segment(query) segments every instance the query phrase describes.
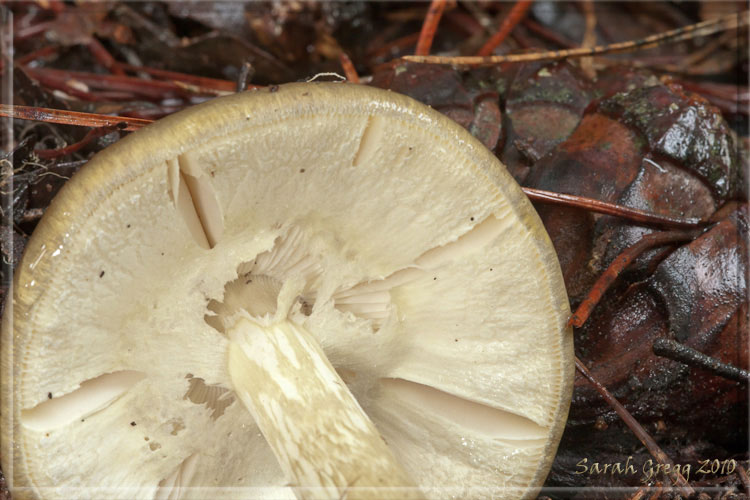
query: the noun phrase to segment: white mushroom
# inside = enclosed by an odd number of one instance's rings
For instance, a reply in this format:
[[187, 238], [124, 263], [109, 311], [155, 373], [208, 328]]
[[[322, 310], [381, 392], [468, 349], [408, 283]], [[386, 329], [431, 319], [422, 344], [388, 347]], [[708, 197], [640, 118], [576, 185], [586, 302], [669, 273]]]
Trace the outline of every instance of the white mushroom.
[[33, 234], [15, 277], [12, 307], [6, 307], [2, 341], [2, 465], [18, 498], [446, 498], [532, 497], [546, 476], [564, 425], [572, 387], [573, 356], [567, 299], [553, 247], [529, 202], [495, 157], [455, 123], [404, 96], [361, 86], [338, 84], [294, 84], [217, 99], [169, 117], [124, 139], [99, 154], [64, 187]]

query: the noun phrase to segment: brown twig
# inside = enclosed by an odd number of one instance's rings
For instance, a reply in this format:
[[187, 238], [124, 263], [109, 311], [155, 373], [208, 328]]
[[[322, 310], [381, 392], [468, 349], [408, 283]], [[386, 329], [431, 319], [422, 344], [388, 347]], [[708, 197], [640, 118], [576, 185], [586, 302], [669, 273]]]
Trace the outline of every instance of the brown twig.
[[493, 51], [497, 47], [504, 41], [516, 26], [523, 18], [534, 0], [519, 0], [514, 5], [509, 13], [502, 21], [496, 33], [492, 35], [488, 41], [483, 45], [477, 53], [478, 56], [489, 56]]
[[55, 45], [49, 45], [29, 53], [16, 59], [15, 62], [18, 65], [24, 66], [39, 59], [55, 54], [59, 51], [59, 47]]
[[415, 54], [419, 56], [424, 56], [429, 54], [436, 31], [446, 5], [446, 0], [432, 0], [424, 20], [416, 45]]
[[[586, 48], [591, 48], [596, 46], [596, 30], [597, 20], [594, 5], [592, 0], [582, 0], [581, 5], [585, 20], [585, 32], [581, 43], [581, 47]], [[594, 69], [592, 57], [583, 57], [580, 61], [580, 65], [582, 70], [587, 77], [593, 80], [596, 76], [596, 70]]]
[[746, 494], [750, 494], [750, 479], [747, 472], [741, 463], [737, 465], [737, 472], [743, 485]]
[[708, 43], [703, 47], [689, 54], [679, 63], [675, 67], [676, 72], [680, 72], [703, 61], [716, 51], [720, 47], [736, 37], [736, 33], [727, 32]]
[[[623, 421], [656, 460], [662, 464], [670, 465], [670, 470], [674, 470], [674, 462], [661, 449], [655, 441], [621, 403], [597, 380], [592, 375], [580, 359], [576, 355], [575, 360], [576, 367], [581, 374], [593, 385], [596, 390], [614, 410]], [[675, 470], [670, 477], [676, 485], [682, 487], [687, 495], [691, 495], [695, 492], [689, 485], [683, 476]]]
[[51, 29], [54, 25], [56, 21], [54, 20], [49, 20], [15, 30], [13, 39], [17, 42], [31, 38], [37, 36], [46, 32]]
[[235, 93], [235, 91], [231, 91], [219, 90], [212, 88], [203, 87], [199, 85], [194, 84], [181, 81], [172, 81], [178, 88], [182, 89], [187, 92], [198, 95], [203, 95], [220, 96], [229, 95]]
[[526, 50], [531, 49], [537, 46], [537, 41], [527, 35], [524, 29], [516, 29], [510, 34], [510, 38], [514, 40], [517, 44], [517, 48], [521, 50]]
[[523, 26], [533, 33], [545, 39], [562, 47], [569, 48], [575, 48], [579, 45], [575, 43], [554, 31], [542, 25], [530, 18], [526, 17], [522, 22]]
[[157, 120], [185, 108], [185, 106], [181, 105], [169, 106], [171, 105], [163, 105], [159, 106], [152, 106], [133, 108], [121, 108], [118, 116], [123, 117], [127, 117], [148, 120], [149, 122]]
[[648, 500], [658, 500], [662, 498], [663, 496], [664, 488], [659, 481], [658, 483], [657, 481], [654, 488], [651, 488], [655, 490], [649, 498]]
[[660, 215], [633, 208], [578, 196], [522, 187], [525, 194], [533, 201], [556, 204], [579, 208], [598, 213], [624, 218], [631, 221], [645, 224], [672, 227], [684, 228], [699, 227], [707, 223], [703, 220], [694, 218], [688, 219], [678, 219], [667, 216]]
[[75, 143], [65, 147], [57, 149], [53, 149], [35, 150], [34, 153], [42, 159], [50, 159], [57, 158], [71, 154], [83, 148], [95, 139], [103, 136], [115, 131], [124, 130], [127, 126], [125, 123], [121, 122], [115, 125], [108, 125], [96, 128], [91, 130], [85, 135], [83, 139]]
[[87, 45], [89, 50], [94, 58], [108, 70], [116, 75], [125, 76], [125, 72], [118, 66], [116, 61], [112, 55], [107, 50], [96, 38], [92, 36]]
[[126, 92], [116, 92], [110, 91], [94, 93], [90, 92], [88, 86], [73, 78], [68, 78], [62, 77], [58, 74], [52, 74], [45, 71], [38, 71], [34, 68], [26, 67], [23, 71], [44, 86], [54, 90], [58, 90], [84, 101], [92, 102], [103, 101], [108, 99], [115, 100], [132, 100], [136, 98], [134, 94]]
[[642, 500], [650, 487], [646, 485], [639, 487], [638, 490], [627, 500]]
[[[236, 89], [236, 83], [231, 81], [193, 75], [143, 66], [137, 66], [120, 62], [117, 62], [117, 66], [124, 70], [134, 72], [142, 72], [161, 79], [173, 81], [179, 81], [192, 84], [204, 88], [223, 91], [232, 92]], [[258, 86], [249, 86], [253, 88]]]
[[750, 373], [745, 370], [727, 363], [722, 362], [714, 358], [673, 340], [665, 338], [658, 338], [653, 343], [652, 347], [654, 354], [674, 360], [692, 366], [704, 369], [711, 372], [716, 375], [735, 381], [747, 383], [750, 381]]
[[359, 75], [358, 75], [355, 67], [348, 55], [343, 52], [340, 55], [340, 63], [344, 72], [344, 74], [347, 80], [352, 83], [360, 83]]
[[519, 62], [556, 60], [607, 54], [623, 53], [655, 47], [664, 44], [687, 40], [702, 36], [707, 36], [718, 32], [740, 28], [748, 25], [748, 10], [742, 13], [733, 14], [649, 36], [642, 39], [621, 42], [590, 48], [582, 48], [534, 53], [486, 56], [445, 57], [439, 56], [403, 56], [403, 59], [413, 62], [456, 65], [482, 65]]
[[62, 110], [24, 106], [13, 106], [0, 104], [0, 116], [26, 120], [39, 121], [43, 122], [92, 127], [114, 126], [120, 123], [126, 123], [124, 131], [134, 131], [153, 122], [151, 120], [121, 117]]
[[645, 251], [651, 248], [679, 242], [692, 240], [699, 234], [699, 230], [666, 231], [648, 234], [644, 236], [636, 243], [632, 245], [619, 254], [597, 280], [586, 297], [568, 321], [568, 326], [580, 327], [584, 324], [606, 291], [628, 265]]
[[[226, 80], [222, 80], [121, 63], [114, 63], [119, 69], [147, 73], [160, 78], [168, 79], [168, 81], [156, 80], [146, 80], [134, 77], [118, 75], [106, 75], [84, 72], [43, 68], [24, 68], [28, 74], [46, 85], [59, 89], [83, 99], [95, 101], [107, 98], [114, 100], [134, 100], [134, 95], [154, 100], [160, 100], [173, 95], [193, 94], [200, 95], [223, 95], [234, 92], [236, 83]], [[95, 93], [71, 87], [71, 81], [78, 81], [94, 89], [104, 89]]]
[[[26, 67], [25, 70], [29, 76], [47, 85], [59, 84], [66, 85], [79, 94], [83, 92], [70, 85], [71, 81], [80, 82], [92, 89], [100, 89], [108, 91], [111, 96], [115, 92], [125, 93], [121, 99], [132, 100], [132, 94], [151, 99], [160, 100], [182, 91], [175, 83], [150, 80], [144, 80], [127, 76], [107, 75], [93, 73], [45, 68], [32, 68]], [[96, 100], [99, 96], [89, 91], [85, 91]]]

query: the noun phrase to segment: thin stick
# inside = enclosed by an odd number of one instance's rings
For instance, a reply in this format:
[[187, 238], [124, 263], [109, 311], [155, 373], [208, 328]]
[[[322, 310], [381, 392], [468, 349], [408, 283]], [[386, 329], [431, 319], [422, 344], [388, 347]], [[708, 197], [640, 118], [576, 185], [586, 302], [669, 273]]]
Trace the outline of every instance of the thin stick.
[[92, 127], [113, 126], [123, 122], [126, 126], [121, 130], [130, 131], [134, 131], [153, 122], [152, 120], [105, 115], [53, 109], [24, 106], [12, 106], [4, 104], [0, 104], [0, 116], [26, 120], [39, 121], [43, 122]]
[[477, 53], [478, 56], [489, 56], [493, 51], [497, 47], [503, 42], [517, 25], [521, 21], [532, 4], [534, 0], [519, 0], [514, 5], [508, 14], [503, 20], [498, 28], [497, 32], [483, 45]]
[[708, 43], [700, 49], [693, 52], [686, 56], [682, 62], [676, 65], [677, 73], [699, 63], [706, 59], [723, 45], [736, 37], [736, 34], [727, 32]]
[[199, 76], [177, 72], [170, 71], [143, 66], [137, 66], [120, 62], [116, 62], [118, 67], [128, 71], [137, 72], [142, 72], [166, 80], [175, 80], [193, 84], [200, 87], [223, 91], [232, 92], [236, 89], [236, 83], [231, 81]]
[[213, 89], [215, 88], [204, 87], [194, 84], [181, 81], [172, 81], [176, 86], [188, 92], [196, 94], [205, 95], [222, 96], [229, 95], [235, 93], [235, 91], [228, 91]]
[[[114, 100], [132, 100], [136, 98], [135, 94], [124, 92], [100, 92], [95, 94], [81, 88], [73, 83], [76, 79], [65, 78], [55, 74], [49, 74], [45, 72], [35, 72], [28, 67], [23, 70], [32, 78], [36, 80], [44, 86], [54, 90], [58, 90], [84, 101], [94, 102], [109, 99]], [[88, 89], [88, 85], [84, 88]]]
[[15, 64], [23, 66], [38, 59], [42, 58], [58, 53], [59, 47], [55, 45], [48, 45], [37, 50], [20, 57], [15, 60]]
[[156, 106], [142, 107], [124, 110], [120, 116], [148, 120], [149, 122], [154, 121], [181, 110], [185, 108], [185, 105], [162, 105]]
[[486, 56], [445, 57], [439, 56], [403, 56], [403, 59], [413, 62], [438, 64], [461, 65], [486, 65], [513, 62], [556, 60], [579, 57], [627, 52], [655, 47], [662, 44], [682, 41], [702, 36], [707, 36], [722, 31], [736, 29], [748, 25], [749, 17], [747, 11], [741, 13], [733, 14], [657, 34], [641, 39], [588, 48], [582, 48], [535, 53]]
[[46, 32], [54, 27], [55, 20], [49, 20], [19, 29], [15, 30], [14, 35], [14, 41], [18, 42], [23, 40], [37, 36]]
[[[596, 46], [596, 30], [597, 20], [593, 0], [582, 0], [581, 7], [583, 11], [585, 19], [585, 32], [581, 43], [581, 47], [586, 48], [591, 48]], [[585, 75], [593, 80], [596, 76], [596, 71], [594, 68], [592, 57], [583, 57], [580, 61], [580, 65]]]
[[[663, 451], [654, 440], [621, 403], [599, 382], [594, 378], [580, 359], [576, 355], [575, 360], [576, 367], [581, 374], [593, 385], [596, 390], [615, 411], [633, 433], [659, 463], [670, 465], [670, 469], [673, 470], [674, 462]], [[689, 485], [685, 479], [679, 472], [675, 471], [670, 477], [677, 485], [684, 488], [687, 495], [691, 495], [695, 492]]]
[[642, 486], [627, 500], [642, 500], [645, 495], [647, 490], [651, 488], [648, 486]]
[[554, 31], [538, 23], [531, 18], [525, 17], [522, 22], [523, 26], [533, 33], [564, 48], [578, 48], [577, 44], [566, 38]]
[[698, 230], [685, 230], [681, 231], [667, 231], [648, 234], [644, 236], [636, 243], [632, 245], [619, 254], [597, 280], [586, 297], [568, 321], [568, 326], [581, 327], [587, 320], [606, 291], [626, 267], [645, 251], [653, 247], [691, 240], [698, 234]]
[[349, 57], [346, 53], [342, 52], [339, 59], [343, 70], [347, 80], [352, 83], [360, 83], [359, 76], [354, 65]]
[[96, 38], [92, 36], [87, 45], [89, 50], [95, 59], [107, 69], [116, 75], [125, 76], [125, 72], [118, 66], [116, 61], [112, 55], [107, 50]]
[[744, 488], [746, 494], [750, 493], [750, 479], [747, 472], [742, 464], [738, 464], [737, 471]]
[[656, 492], [655, 490], [651, 496], [650, 496], [648, 500], [658, 500], [662, 498], [662, 496], [664, 488], [662, 487], [660, 482], [657, 482], [655, 486], [656, 486]]
[[516, 29], [510, 34], [510, 38], [514, 40], [518, 46], [518, 49], [525, 51], [535, 47], [537, 42], [521, 30]]
[[659, 338], [654, 341], [652, 346], [654, 354], [680, 362], [690, 366], [696, 366], [700, 368], [705, 369], [719, 376], [735, 381], [747, 383], [750, 381], [750, 373], [745, 370], [727, 363], [722, 362], [714, 358], [673, 340], [665, 338]]
[[415, 54], [418, 56], [425, 56], [429, 53], [439, 22], [445, 8], [446, 0], [432, 0], [424, 21], [422, 27], [417, 43]]
[[253, 66], [249, 61], [245, 61], [240, 69], [237, 79], [236, 86], [236, 92], [238, 93], [247, 90], [248, 84], [248, 80], [251, 80], [254, 75], [255, 70]]
[[96, 128], [89, 131], [82, 140], [63, 148], [56, 149], [36, 150], [33, 152], [42, 159], [53, 159], [71, 154], [83, 148], [95, 139], [116, 131], [124, 129], [126, 125], [122, 122], [115, 125], [109, 125]]
[[640, 223], [682, 228], [698, 227], [705, 224], [703, 220], [695, 218], [685, 219], [678, 219], [667, 216], [660, 215], [633, 208], [578, 196], [522, 187], [525, 194], [533, 201], [556, 204], [584, 209], [594, 212], [623, 218]]
[[145, 80], [133, 77], [101, 74], [68, 70], [61, 70], [49, 68], [27, 68], [25, 69], [29, 75], [35, 78], [40, 75], [50, 76], [64, 80], [77, 80], [93, 88], [137, 93], [147, 97], [157, 98], [159, 99], [164, 98], [167, 93], [181, 90], [179, 86], [174, 82], [170, 82], [153, 80]]

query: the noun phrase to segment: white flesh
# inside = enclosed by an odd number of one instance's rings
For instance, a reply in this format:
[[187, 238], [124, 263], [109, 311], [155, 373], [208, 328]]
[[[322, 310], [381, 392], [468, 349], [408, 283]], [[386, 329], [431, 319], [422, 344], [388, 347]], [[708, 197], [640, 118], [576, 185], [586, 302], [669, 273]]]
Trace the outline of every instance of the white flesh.
[[[230, 346], [222, 318], [242, 308], [264, 327], [286, 323], [305, 331], [344, 380], [407, 474], [430, 497], [516, 498], [533, 493], [545, 476], [567, 413], [573, 366], [566, 297], [552, 247], [530, 205], [491, 154], [451, 121], [401, 96], [357, 87], [325, 84], [282, 86], [276, 94], [238, 95], [178, 114], [124, 139], [98, 156], [63, 190], [30, 242], [15, 282], [14, 327], [4, 326], [2, 372], [13, 377], [3, 385], [3, 467], [18, 488], [18, 494], [51, 498], [167, 498], [292, 498], [295, 480], [278, 449], [269, 446], [244, 404], [228, 400], [237, 396], [228, 365]], [[77, 409], [84, 418], [45, 427], [23, 417], [53, 394], [53, 400], [75, 392], [84, 381], [127, 370], [143, 377], [93, 411]], [[239, 399], [253, 398], [251, 384], [243, 378]], [[260, 285], [239, 280], [261, 277]], [[208, 389], [194, 389], [197, 377]]]

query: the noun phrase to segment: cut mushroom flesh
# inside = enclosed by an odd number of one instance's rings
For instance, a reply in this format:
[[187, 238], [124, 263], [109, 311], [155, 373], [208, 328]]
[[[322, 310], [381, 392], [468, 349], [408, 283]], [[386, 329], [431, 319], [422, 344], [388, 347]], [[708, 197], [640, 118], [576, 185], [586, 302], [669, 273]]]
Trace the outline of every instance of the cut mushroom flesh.
[[34, 233], [15, 278], [13, 309], [3, 320], [2, 465], [18, 497], [218, 498], [242, 495], [261, 498], [380, 498], [393, 489], [398, 497], [516, 498], [533, 495], [546, 475], [563, 427], [570, 398], [573, 364], [567, 300], [554, 251], [532, 207], [493, 155], [453, 122], [401, 95], [344, 84], [293, 84], [214, 100], [159, 121], [101, 152], [61, 191]]

